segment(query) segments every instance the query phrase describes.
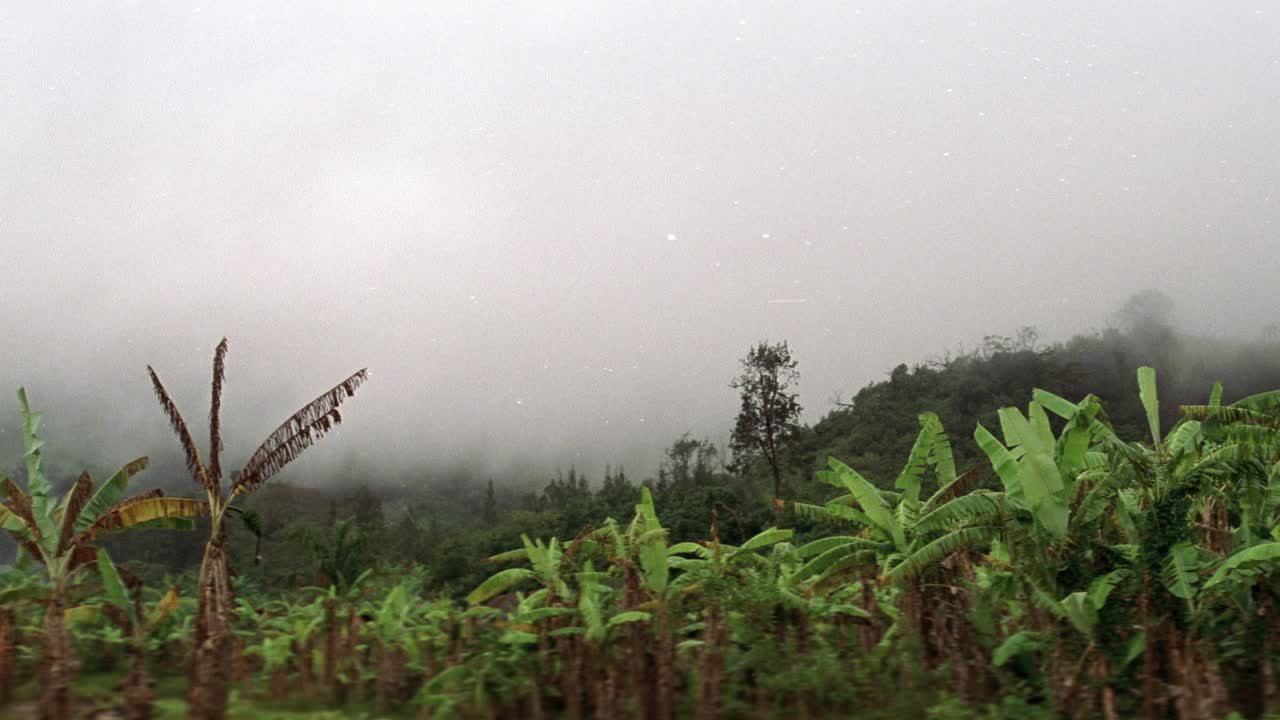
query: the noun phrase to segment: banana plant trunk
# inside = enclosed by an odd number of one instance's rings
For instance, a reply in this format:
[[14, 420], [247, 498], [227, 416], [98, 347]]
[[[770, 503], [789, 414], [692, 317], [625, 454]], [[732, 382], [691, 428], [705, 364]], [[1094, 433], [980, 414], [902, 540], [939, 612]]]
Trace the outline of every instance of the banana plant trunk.
[[146, 667], [145, 644], [136, 643], [131, 650], [130, 669], [124, 683], [123, 716], [126, 720], [151, 720], [154, 699], [151, 687], [151, 679]]
[[59, 580], [54, 583], [43, 623], [44, 645], [41, 672], [41, 697], [38, 710], [42, 720], [64, 720], [72, 717], [72, 702], [71, 691], [72, 673], [70, 639], [65, 617], [66, 605], [63, 581]]
[[221, 516], [214, 515], [215, 528], [213, 538], [207, 545], [201, 567], [198, 588], [198, 606], [187, 697], [189, 720], [223, 720], [226, 716], [232, 677], [232, 607], [233, 599], [225, 531], [221, 525]]
[[673, 720], [676, 714], [675, 699], [675, 651], [670, 624], [669, 611], [664, 600], [658, 607], [656, 676], [657, 684], [657, 693], [656, 716], [657, 720]]
[[324, 652], [322, 672], [322, 682], [325, 693], [329, 696], [331, 701], [336, 701], [339, 695], [337, 685], [337, 667], [339, 648], [339, 626], [335, 599], [331, 597], [326, 599], [324, 607]]
[[0, 608], [0, 706], [5, 706], [11, 701], [15, 684], [16, 668], [17, 626], [15, 612], [9, 608]]
[[723, 676], [725, 660], [722, 651], [723, 639], [728, 635], [722, 625], [722, 618], [719, 606], [713, 602], [707, 613], [703, 650], [699, 672], [699, 681], [698, 702], [695, 716], [697, 720], [715, 720], [722, 716], [723, 696]]

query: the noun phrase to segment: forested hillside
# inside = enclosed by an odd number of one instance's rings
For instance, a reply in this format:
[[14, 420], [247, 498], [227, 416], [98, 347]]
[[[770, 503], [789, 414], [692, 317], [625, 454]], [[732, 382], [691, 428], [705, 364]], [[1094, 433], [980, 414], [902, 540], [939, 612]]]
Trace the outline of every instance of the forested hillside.
[[[324, 491], [296, 484], [270, 485], [247, 502], [261, 518], [261, 564], [252, 561], [258, 541], [239, 526], [233, 549], [244, 581], [275, 589], [314, 581], [324, 548], [339, 543], [349, 574], [384, 563], [422, 562], [441, 590], [464, 594], [489, 570], [481, 559], [518, 541], [520, 535], [570, 537], [607, 516], [622, 521], [631, 516], [638, 487], [648, 484], [676, 542], [704, 537], [712, 508], [718, 510], [725, 541], [740, 541], [777, 522], [806, 531], [807, 521], [771, 511], [771, 479], [763, 462], [731, 472], [731, 452], [708, 439], [675, 437], [659, 468], [610, 468], [603, 477], [588, 477], [571, 467], [553, 476], [539, 491], [514, 491], [504, 478], [426, 477], [421, 484], [385, 496], [376, 475], [352, 477], [344, 490]], [[840, 458], [881, 488], [890, 488], [915, 438], [921, 412], [935, 412], [950, 436], [958, 468], [984, 468], [985, 459], [972, 437], [978, 423], [998, 428], [997, 409], [1022, 404], [1037, 387], [1071, 399], [1093, 393], [1103, 400], [1106, 416], [1122, 435], [1139, 435], [1146, 422], [1135, 379], [1138, 366], [1161, 368], [1162, 421], [1175, 422], [1180, 405], [1205, 403], [1214, 381], [1225, 381], [1228, 401], [1280, 386], [1280, 341], [1266, 337], [1253, 341], [1225, 341], [1177, 332], [1150, 299], [1140, 298], [1119, 315], [1121, 327], [1046, 344], [1028, 327], [1011, 336], [988, 336], [974, 349], [891, 369], [886, 378], [856, 390], [848, 402], [835, 403], [817, 422], [802, 427], [796, 444], [784, 457], [783, 498], [816, 502], [830, 489], [814, 477], [831, 456]], [[197, 535], [175, 536], [159, 546], [129, 535], [111, 540], [123, 559], [156, 565], [150, 571], [179, 573], [198, 562], [201, 544]], [[994, 486], [998, 479], [983, 469], [982, 485]], [[340, 536], [336, 527], [341, 520], [349, 524]]]

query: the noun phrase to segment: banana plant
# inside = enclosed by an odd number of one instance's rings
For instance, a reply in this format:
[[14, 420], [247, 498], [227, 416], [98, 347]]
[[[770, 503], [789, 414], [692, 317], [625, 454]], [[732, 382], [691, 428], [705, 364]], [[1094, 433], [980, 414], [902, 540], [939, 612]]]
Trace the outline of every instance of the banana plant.
[[323, 622], [321, 630], [324, 637], [322, 656], [321, 683], [326, 693], [337, 699], [339, 692], [339, 666], [342, 660], [342, 632], [344, 627], [350, 630], [346, 621], [348, 614], [353, 611], [359, 600], [366, 591], [368, 582], [373, 573], [372, 569], [363, 571], [352, 579], [339, 575], [343, 582], [331, 584], [326, 588], [304, 588], [304, 592], [315, 593], [323, 605]]
[[215, 348], [211, 388], [209, 462], [202, 459], [192, 433], [176, 404], [151, 365], [147, 368], [156, 397], [182, 448], [189, 474], [204, 493], [211, 522], [197, 586], [198, 614], [192, 644], [193, 653], [187, 697], [191, 720], [221, 720], [226, 717], [232, 675], [234, 598], [225, 527], [226, 516], [235, 510], [233, 500], [260, 488], [343, 420], [339, 408], [367, 380], [367, 369], [359, 370], [294, 413], [272, 432], [249, 457], [244, 466], [225, 485], [221, 460], [222, 442], [220, 414], [228, 344], [224, 337]]
[[369, 604], [364, 611], [373, 618], [365, 627], [371, 632], [376, 648], [377, 662], [374, 679], [377, 705], [384, 712], [390, 709], [393, 703], [402, 700], [407, 690], [404, 669], [410, 653], [416, 650], [416, 637], [413, 629], [418, 623], [418, 609], [421, 601], [411, 595], [402, 582], [396, 585], [381, 601]]
[[[925, 412], [919, 419], [921, 429], [905, 464], [895, 481], [896, 492], [879, 489], [852, 468], [835, 458], [828, 458], [829, 470], [818, 472], [819, 479], [846, 492], [821, 506], [791, 502], [797, 515], [857, 529], [858, 534], [827, 536], [798, 548], [799, 555], [808, 560], [797, 572], [797, 581], [813, 577], [823, 578], [842, 573], [851, 568], [887, 570], [892, 579], [905, 578], [944, 558], [963, 546], [985, 540], [989, 535], [973, 528], [930, 545], [940, 531], [950, 530], [962, 514], [962, 504], [943, 507], [970, 490], [976, 478], [973, 472], [957, 475], [949, 441], [937, 415]], [[939, 488], [925, 500], [921, 500], [924, 478], [931, 468]]]
[[25, 491], [7, 477], [0, 476], [0, 484], [6, 497], [0, 505], [0, 527], [14, 537], [22, 551], [44, 566], [49, 588], [44, 624], [45, 656], [42, 660], [40, 714], [45, 718], [69, 718], [71, 699], [71, 675], [70, 638], [65, 618], [68, 586], [77, 569], [95, 564], [94, 542], [102, 536], [117, 531], [153, 528], [193, 529], [195, 517], [206, 512], [205, 504], [195, 500], [165, 497], [159, 489], [126, 498], [125, 493], [130, 479], [147, 466], [147, 458], [140, 458], [125, 465], [97, 488], [88, 473], [83, 473], [59, 502], [53, 495], [53, 486], [43, 472], [44, 441], [37, 435], [43, 414], [31, 411], [25, 389], [17, 390], [23, 422], [23, 436], [27, 486]]
[[757, 552], [790, 539], [795, 531], [788, 529], [768, 528], [748, 539], [737, 547], [719, 542], [714, 512], [710, 540], [707, 544], [684, 543], [669, 549], [670, 554], [685, 556], [672, 563], [683, 572], [675, 582], [683, 593], [698, 592], [702, 597], [705, 608], [700, 661], [697, 712], [697, 718], [721, 717], [726, 671], [726, 656], [731, 635], [730, 630], [731, 614], [726, 612], [725, 601], [735, 585], [753, 568], [769, 561]]
[[166, 621], [179, 606], [180, 597], [176, 588], [171, 588], [148, 610], [143, 604], [141, 583], [119, 571], [105, 550], [99, 549], [97, 553], [97, 567], [106, 592], [105, 612], [119, 627], [128, 638], [130, 667], [124, 683], [123, 713], [127, 720], [150, 720], [153, 700], [150, 678], [146, 663], [150, 636], [154, 629]]
[[246, 655], [258, 655], [263, 661], [263, 670], [267, 675], [271, 694], [276, 697], [282, 697], [287, 692], [287, 674], [288, 666], [294, 657], [294, 646], [292, 638], [285, 634], [261, 634], [256, 643], [249, 646], [244, 651]]
[[489, 562], [508, 562], [516, 560], [524, 560], [531, 566], [527, 568], [510, 568], [499, 571], [485, 580], [466, 597], [469, 605], [476, 605], [487, 601], [523, 583], [532, 581], [541, 584], [548, 593], [548, 601], [554, 604], [571, 601], [572, 594], [564, 575], [565, 552], [562, 543], [554, 537], [544, 543], [542, 539], [532, 540], [526, 535], [521, 534], [523, 547], [488, 557]]

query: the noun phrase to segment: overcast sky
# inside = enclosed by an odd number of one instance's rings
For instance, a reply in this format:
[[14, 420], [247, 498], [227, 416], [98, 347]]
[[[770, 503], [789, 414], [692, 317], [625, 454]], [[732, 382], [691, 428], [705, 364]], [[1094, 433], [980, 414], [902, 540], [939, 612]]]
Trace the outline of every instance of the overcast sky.
[[748, 345], [763, 338], [789, 340], [800, 366], [807, 421], [895, 366], [1030, 324], [1052, 339], [1097, 326], [1136, 289], [1162, 287], [1201, 328], [1246, 332], [1275, 316], [1280, 295], [1280, 7], [1273, 2], [1012, 2], [350, 3], [220, 2], [13, 2], [0, 9], [0, 377], [4, 467], [17, 460], [12, 388], [24, 383], [49, 414], [50, 438], [156, 454], [174, 450], [149, 390], [144, 365], [154, 363], [202, 436], [211, 349], [223, 334], [232, 340], [226, 414], [233, 459], [309, 398], [366, 364], [372, 378], [311, 464], [358, 456], [427, 463], [485, 460], [496, 470], [513, 460], [548, 468], [623, 462], [645, 473], [680, 432], [725, 438], [738, 402], [727, 385]]

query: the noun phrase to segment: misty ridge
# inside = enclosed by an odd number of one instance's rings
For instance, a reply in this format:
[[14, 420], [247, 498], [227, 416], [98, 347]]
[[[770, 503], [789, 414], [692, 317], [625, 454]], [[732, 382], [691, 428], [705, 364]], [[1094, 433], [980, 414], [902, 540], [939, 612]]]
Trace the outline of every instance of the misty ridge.
[[[1212, 383], [1227, 379], [1228, 393], [1241, 396], [1280, 384], [1280, 326], [1270, 323], [1253, 336], [1229, 337], [1179, 325], [1176, 302], [1160, 291], [1138, 292], [1104, 319], [1105, 329], [1056, 341], [1043, 340], [1035, 329], [1026, 325], [1011, 335], [989, 334], [976, 341], [901, 364], [859, 388], [856, 381], [826, 389], [826, 400], [803, 407], [804, 432], [811, 436], [824, 425], [853, 421], [875, 426], [876, 418], [860, 418], [857, 398], [915, 375], [947, 372], [978, 371], [993, 391], [982, 400], [995, 408], [993, 397], [1017, 397], [1027, 378], [1009, 375], [1008, 365], [1032, 357], [1070, 377], [1070, 385], [1089, 388], [1106, 400], [1111, 394], [1120, 406], [1133, 405], [1127, 375], [1140, 364], [1158, 367], [1169, 402], [1163, 409], [1168, 419], [1175, 419], [1179, 404], [1201, 402]], [[726, 414], [719, 422], [652, 424], [631, 443], [602, 448], [589, 436], [576, 448], [573, 438], [547, 437], [544, 447], [526, 448], [524, 458], [508, 450], [495, 456], [483, 447], [465, 448], [451, 457], [440, 458], [428, 437], [416, 448], [380, 442], [378, 428], [420, 424], [422, 416], [393, 417], [362, 396], [348, 411], [352, 419], [335, 432], [356, 437], [315, 448], [274, 482], [342, 499], [366, 491], [400, 508], [428, 496], [480, 496], [487, 486], [496, 487], [509, 505], [517, 495], [540, 492], [547, 482], [583, 482], [596, 489], [615, 471], [627, 472], [635, 481], [653, 484], [671, 471], [673, 447], [691, 442], [687, 449], [708, 452], [707, 467], [722, 472], [733, 462], [728, 442], [734, 414]], [[172, 494], [189, 495], [189, 477], [163, 417], [149, 390], [137, 398], [104, 400], [94, 386], [73, 387], [35, 371], [23, 384], [46, 412], [45, 432], [56, 451], [45, 462], [57, 490], [65, 491], [83, 469], [100, 472], [123, 458], [149, 455], [152, 467], [134, 482], [140, 488], [160, 487]], [[274, 419], [292, 410], [290, 398], [300, 398], [290, 377], [266, 379], [266, 369], [247, 367], [253, 359], [237, 357], [233, 340], [228, 372], [231, 378], [223, 402], [227, 467], [238, 467]], [[178, 404], [191, 419], [207, 415], [207, 385], [202, 387], [191, 362], [178, 365], [182, 373], [159, 369], [182, 400]], [[20, 426], [13, 403], [0, 402], [0, 447], [9, 476], [23, 478]], [[722, 383], [710, 381], [702, 394], [735, 397], [729, 383], [738, 359], [725, 357]], [[913, 411], [938, 410], [945, 424], [948, 413], [929, 392], [923, 392], [913, 401]], [[796, 353], [802, 390], [807, 390], [806, 358]], [[658, 383], [647, 391], [662, 397], [671, 390]], [[577, 460], [585, 456], [604, 459], [602, 466]], [[201, 437], [205, 430], [197, 420], [192, 432]], [[645, 451], [660, 440], [661, 451]]]

